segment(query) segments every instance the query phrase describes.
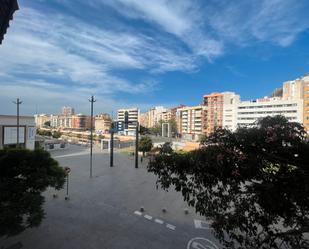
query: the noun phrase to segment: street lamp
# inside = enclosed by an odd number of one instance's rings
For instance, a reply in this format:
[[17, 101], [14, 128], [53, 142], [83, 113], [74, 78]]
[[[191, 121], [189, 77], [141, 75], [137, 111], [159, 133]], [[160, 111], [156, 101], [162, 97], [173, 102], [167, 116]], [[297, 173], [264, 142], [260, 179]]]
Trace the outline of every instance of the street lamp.
[[110, 133], [111, 131], [110, 142], [110, 167], [113, 167], [113, 137], [116, 127], [118, 127], [121, 122], [121, 127], [124, 127], [124, 125], [132, 124], [136, 124], [136, 130], [135, 152], [135, 168], [138, 168], [138, 151], [139, 133], [139, 122], [137, 121], [130, 121], [126, 122], [120, 121], [116, 121], [118, 122], [112, 122], [112, 127]]
[[22, 104], [22, 100], [21, 102], [19, 99], [18, 97], [16, 101], [13, 101], [13, 103], [17, 105], [17, 143], [16, 147], [19, 147], [19, 105]]
[[92, 95], [90, 100], [89, 98], [89, 102], [91, 103], [91, 117], [90, 124], [91, 128], [90, 129], [91, 135], [90, 139], [91, 143], [90, 148], [90, 178], [92, 178], [92, 156], [93, 152], [92, 154], [93, 146], [93, 103], [97, 101], [95, 100], [93, 95]]

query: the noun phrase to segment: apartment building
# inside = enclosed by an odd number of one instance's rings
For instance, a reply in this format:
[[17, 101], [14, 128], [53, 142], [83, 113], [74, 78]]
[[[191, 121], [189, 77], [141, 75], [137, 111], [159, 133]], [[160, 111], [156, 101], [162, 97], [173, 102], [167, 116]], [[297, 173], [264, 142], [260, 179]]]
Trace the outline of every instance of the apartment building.
[[304, 89], [303, 85], [303, 81], [301, 79], [297, 79], [292, 81], [287, 81], [283, 83], [283, 86], [282, 99], [288, 100], [289, 99], [303, 99]]
[[167, 109], [162, 106], [158, 106], [151, 108], [147, 113], [147, 126], [145, 127], [149, 128], [154, 127], [159, 121], [164, 119], [165, 115], [166, 115]]
[[96, 115], [95, 118], [95, 131], [100, 134], [107, 133], [110, 131], [112, 122], [112, 119], [110, 115], [105, 113], [101, 113], [103, 114]]
[[235, 106], [240, 100], [240, 96], [235, 94], [234, 92], [222, 92], [220, 93], [216, 92], [208, 95], [204, 95], [203, 98], [204, 111], [203, 114], [203, 133], [208, 135], [212, 133], [217, 129], [223, 128], [223, 127], [231, 129], [236, 126], [235, 122], [236, 118]]
[[118, 127], [119, 133], [126, 135], [135, 135], [136, 127], [137, 122], [139, 122], [140, 110], [137, 108], [131, 108], [127, 109], [119, 109], [117, 115]]
[[252, 101], [244, 101], [240, 102], [237, 106], [237, 126], [244, 127], [249, 127], [255, 124], [258, 119], [268, 116], [282, 115], [286, 117], [290, 121], [302, 123], [303, 121], [303, 99], [285, 99], [277, 97], [272, 98], [266, 97], [265, 98], [259, 99]]
[[72, 123], [73, 116], [59, 115], [51, 115], [50, 118], [50, 126], [53, 128], [61, 128], [59, 129], [68, 128], [73, 128], [73, 124]]
[[78, 115], [73, 115], [71, 116], [72, 124], [71, 128], [77, 130], [90, 130], [91, 128], [91, 117], [83, 114], [76, 114]]
[[179, 108], [177, 111], [177, 115], [178, 115], [180, 120], [179, 131], [184, 139], [193, 140], [198, 140], [203, 133], [202, 123], [203, 121], [203, 112], [205, 107], [201, 105], [198, 106], [186, 107]]
[[240, 96], [236, 94], [233, 92], [224, 92], [223, 95], [223, 109], [222, 124], [222, 128], [230, 129], [231, 130], [235, 130], [237, 126], [237, 107], [240, 102]]
[[47, 126], [45, 125], [51, 122], [51, 115], [45, 114], [37, 114], [35, 115], [34, 115], [36, 127], [39, 128], [43, 128], [41, 127]]
[[303, 77], [302, 76], [303, 85], [304, 89], [303, 87], [303, 124], [308, 133], [309, 131], [309, 74], [308, 74]]
[[75, 111], [73, 107], [68, 106], [64, 106], [63, 108], [62, 106], [62, 115], [68, 116], [69, 115], [74, 115], [75, 113]]

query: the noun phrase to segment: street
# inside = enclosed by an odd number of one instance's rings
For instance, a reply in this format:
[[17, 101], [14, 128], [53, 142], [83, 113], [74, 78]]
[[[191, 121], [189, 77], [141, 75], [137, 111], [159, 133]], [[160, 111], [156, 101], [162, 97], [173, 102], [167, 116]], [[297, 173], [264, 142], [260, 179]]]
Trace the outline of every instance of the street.
[[[71, 171], [69, 177], [69, 200], [65, 200], [66, 192], [66, 184], [61, 191], [57, 192], [53, 189], [48, 189], [44, 194], [46, 198], [45, 208], [46, 217], [38, 228], [29, 229], [17, 236], [4, 240], [2, 239], [0, 244], [6, 248], [20, 242], [24, 248], [46, 249], [85, 248], [118, 249], [122, 248], [135, 249], [187, 248], [200, 249], [208, 248], [215, 249], [219, 247], [211, 232], [203, 218], [195, 214], [193, 209], [189, 208], [183, 200], [181, 194], [171, 190], [167, 192], [157, 189], [155, 184], [156, 180], [155, 176], [147, 172], [145, 160], [138, 169], [134, 169], [134, 158], [126, 154], [115, 152], [114, 167], [109, 167], [109, 153], [94, 150], [93, 159], [93, 178], [89, 178], [89, 149], [78, 146], [72, 145], [69, 149], [61, 151], [55, 151], [50, 154], [64, 167], [70, 167]], [[188, 208], [188, 215], [184, 212]], [[52, 196], [57, 193], [56, 199]], [[140, 212], [143, 206], [144, 211]]]

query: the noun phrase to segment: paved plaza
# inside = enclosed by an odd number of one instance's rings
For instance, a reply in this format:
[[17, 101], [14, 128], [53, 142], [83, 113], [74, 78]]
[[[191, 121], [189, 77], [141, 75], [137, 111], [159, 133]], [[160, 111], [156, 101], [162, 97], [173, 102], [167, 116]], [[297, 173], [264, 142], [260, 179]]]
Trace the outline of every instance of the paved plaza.
[[[20, 245], [26, 249], [63, 249], [72, 248], [77, 249], [81, 248], [86, 249], [170, 249], [201, 249], [208, 248], [213, 249], [220, 248], [212, 235], [207, 223], [190, 209], [182, 199], [181, 194], [171, 190], [167, 192], [155, 188], [156, 177], [146, 171], [146, 161], [138, 169], [134, 169], [134, 157], [121, 153], [115, 153], [114, 168], [109, 167], [109, 153], [94, 150], [93, 159], [93, 177], [89, 178], [89, 149], [72, 145], [69, 149], [51, 152], [52, 156], [64, 167], [69, 166], [71, 170], [69, 181], [69, 200], [65, 200], [66, 189], [56, 192], [53, 188], [45, 192], [46, 201], [45, 205], [46, 217], [40, 227], [28, 230], [17, 236], [5, 240], [1, 239], [0, 248]], [[187, 207], [190, 213], [184, 212]], [[59, 196], [53, 199], [55, 193]], [[144, 206], [144, 212], [139, 211]], [[161, 211], [166, 208], [166, 212]]]

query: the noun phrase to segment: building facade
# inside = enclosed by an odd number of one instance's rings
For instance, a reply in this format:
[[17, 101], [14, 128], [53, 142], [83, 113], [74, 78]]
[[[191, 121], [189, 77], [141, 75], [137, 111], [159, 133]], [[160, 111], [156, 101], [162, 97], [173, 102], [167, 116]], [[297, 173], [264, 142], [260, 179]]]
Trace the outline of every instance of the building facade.
[[39, 128], [41, 128], [47, 125], [45, 124], [49, 122], [51, 125], [51, 115], [45, 114], [37, 114], [35, 115], [34, 115], [36, 127]]
[[[79, 114], [71, 116], [72, 120], [72, 127], [70, 128], [77, 130], [90, 130], [91, 128], [91, 117], [83, 114]], [[94, 121], [93, 124], [94, 126]]]
[[105, 133], [109, 133], [110, 129], [111, 129], [112, 119], [110, 115], [105, 113], [101, 113], [103, 114], [96, 115], [95, 118], [95, 129], [96, 133], [104, 134]]
[[237, 126], [244, 127], [249, 127], [255, 124], [258, 119], [268, 116], [282, 115], [286, 117], [290, 121], [302, 123], [303, 121], [303, 99], [284, 99], [276, 97], [272, 98], [264, 97], [266, 98], [259, 99], [252, 101], [243, 101], [238, 104], [237, 109]]
[[203, 114], [203, 133], [208, 135], [212, 133], [217, 129], [220, 129], [224, 127], [229, 128], [233, 128], [235, 125], [235, 109], [232, 108], [240, 101], [240, 97], [233, 92], [224, 92], [220, 93], [216, 92], [217, 93], [212, 93], [208, 95], [204, 95], [203, 98], [204, 111]]
[[67, 106], [63, 106], [62, 109], [62, 115], [67, 116], [76, 114], [75, 113], [75, 111], [73, 107]]
[[303, 84], [303, 119], [303, 124], [308, 133], [309, 133], [309, 73], [302, 78]]
[[203, 133], [202, 125], [203, 121], [203, 115], [204, 109], [205, 107], [201, 105], [198, 106], [186, 107], [179, 108], [177, 112], [178, 117], [179, 115], [180, 123], [178, 129], [184, 139], [191, 140], [198, 140], [201, 136]]
[[127, 109], [119, 109], [117, 113], [118, 128], [119, 132], [120, 133], [124, 135], [135, 135], [136, 130], [136, 126], [139, 121], [140, 113], [139, 109], [137, 108], [131, 108]]

